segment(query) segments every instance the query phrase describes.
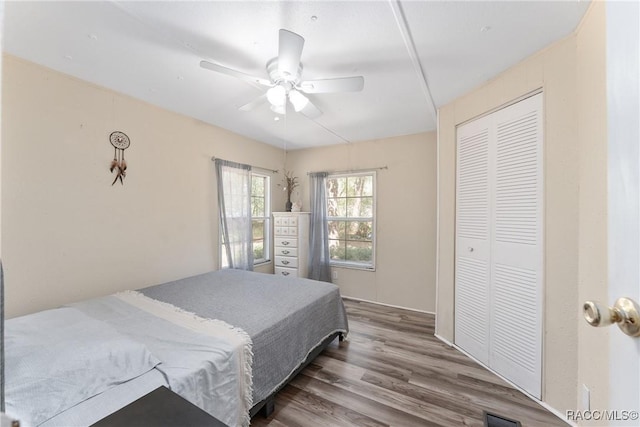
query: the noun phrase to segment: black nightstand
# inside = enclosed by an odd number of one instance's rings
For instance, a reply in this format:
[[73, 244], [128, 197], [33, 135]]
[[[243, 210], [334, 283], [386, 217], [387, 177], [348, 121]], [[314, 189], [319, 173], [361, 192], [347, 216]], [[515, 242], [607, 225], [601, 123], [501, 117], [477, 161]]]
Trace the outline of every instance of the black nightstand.
[[162, 386], [97, 422], [91, 427], [119, 427], [123, 426], [152, 427], [179, 426], [184, 427], [229, 427], [223, 423], [169, 389]]

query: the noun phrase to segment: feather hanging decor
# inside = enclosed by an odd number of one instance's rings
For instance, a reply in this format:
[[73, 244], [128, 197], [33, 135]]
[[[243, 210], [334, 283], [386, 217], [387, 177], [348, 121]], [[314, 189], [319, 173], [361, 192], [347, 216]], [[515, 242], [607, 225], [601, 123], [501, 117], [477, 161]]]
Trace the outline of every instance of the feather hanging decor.
[[112, 174], [116, 170], [116, 176], [111, 184], [112, 186], [119, 180], [122, 186], [123, 185], [123, 181], [126, 175], [127, 164], [124, 157], [124, 150], [130, 146], [130, 140], [128, 136], [122, 132], [116, 131], [111, 133], [109, 139], [111, 144], [114, 148], [114, 157], [110, 165], [110, 171]]
[[114, 158], [111, 163], [110, 168], [110, 172], [114, 172], [112, 171], [117, 167], [118, 163], [117, 156], [117, 148], [114, 148]]

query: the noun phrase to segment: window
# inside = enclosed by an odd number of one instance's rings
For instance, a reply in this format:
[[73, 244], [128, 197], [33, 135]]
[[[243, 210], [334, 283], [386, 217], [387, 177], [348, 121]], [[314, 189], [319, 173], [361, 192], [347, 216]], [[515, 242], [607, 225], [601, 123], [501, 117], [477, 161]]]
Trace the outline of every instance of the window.
[[[254, 259], [254, 265], [270, 261], [270, 187], [270, 177], [253, 172], [251, 173], [251, 208], [252, 230], [252, 244]], [[229, 266], [225, 250], [221, 250], [221, 265], [224, 269]], [[221, 240], [221, 247], [224, 247], [225, 242]]]
[[375, 181], [376, 175], [374, 171], [364, 173], [340, 174], [332, 174], [327, 177], [327, 208], [329, 239], [329, 252], [332, 265], [370, 269], [375, 269]]
[[269, 176], [253, 173], [252, 178], [251, 203], [253, 251], [254, 255], [254, 264], [259, 264], [269, 261], [270, 257], [269, 249], [270, 243], [270, 180]]

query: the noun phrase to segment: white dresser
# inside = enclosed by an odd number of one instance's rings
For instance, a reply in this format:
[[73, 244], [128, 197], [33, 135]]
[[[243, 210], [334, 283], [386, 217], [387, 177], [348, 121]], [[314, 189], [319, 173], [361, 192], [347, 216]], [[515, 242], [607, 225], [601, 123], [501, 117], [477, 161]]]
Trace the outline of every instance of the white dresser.
[[309, 226], [310, 212], [273, 212], [274, 222], [274, 251], [275, 255], [274, 274], [286, 277], [308, 277], [308, 264]]

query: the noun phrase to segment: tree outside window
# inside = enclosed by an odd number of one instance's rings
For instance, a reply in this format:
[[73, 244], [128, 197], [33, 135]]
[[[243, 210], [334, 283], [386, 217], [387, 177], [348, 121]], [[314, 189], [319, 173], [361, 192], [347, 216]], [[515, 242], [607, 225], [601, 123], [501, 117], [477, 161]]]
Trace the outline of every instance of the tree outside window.
[[375, 172], [332, 175], [327, 176], [327, 206], [329, 241], [329, 251], [332, 264], [371, 269], [374, 269], [375, 235]]

